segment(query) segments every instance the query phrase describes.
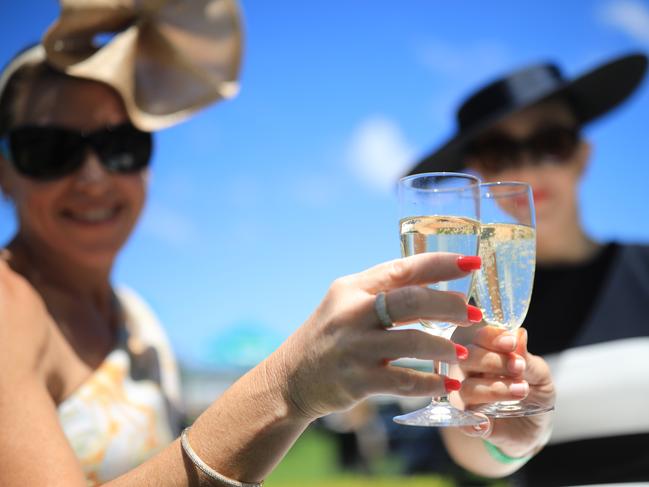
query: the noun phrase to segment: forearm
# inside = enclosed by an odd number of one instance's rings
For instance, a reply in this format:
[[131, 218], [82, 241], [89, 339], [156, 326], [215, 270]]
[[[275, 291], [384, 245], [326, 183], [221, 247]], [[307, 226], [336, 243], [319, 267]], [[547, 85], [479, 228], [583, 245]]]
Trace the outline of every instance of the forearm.
[[[216, 471], [230, 478], [246, 482], [258, 482], [264, 479], [274, 468], [309, 424], [310, 420], [295, 410], [285, 396], [285, 389], [276, 373], [278, 356], [274, 354], [235, 383], [196, 420], [189, 434], [189, 443], [200, 458]], [[131, 472], [110, 483], [110, 487], [143, 486], [195, 486], [212, 485], [182, 452], [178, 439], [163, 452]]]

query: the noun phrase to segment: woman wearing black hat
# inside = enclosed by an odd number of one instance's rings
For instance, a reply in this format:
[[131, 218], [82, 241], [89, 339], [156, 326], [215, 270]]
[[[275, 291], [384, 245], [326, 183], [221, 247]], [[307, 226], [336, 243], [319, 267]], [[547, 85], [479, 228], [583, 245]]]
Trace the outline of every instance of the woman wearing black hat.
[[[525, 466], [521, 476], [527, 485], [549, 486], [649, 480], [649, 468], [649, 323], [645, 311], [649, 296], [649, 247], [596, 242], [588, 236], [581, 225], [578, 206], [578, 185], [588, 164], [591, 148], [580, 132], [584, 125], [607, 112], [626, 99], [638, 87], [645, 73], [648, 58], [636, 53], [616, 59], [572, 81], [565, 80], [554, 65], [536, 65], [510, 74], [484, 87], [463, 103], [458, 112], [459, 132], [449, 142], [419, 163], [410, 173], [444, 170], [472, 169], [486, 181], [517, 180], [532, 184], [537, 215], [537, 267], [532, 301], [524, 325], [533, 337], [530, 350], [544, 356], [551, 365], [557, 385], [557, 400], [554, 431], [549, 445]], [[448, 431], [445, 438], [451, 447], [456, 433]]]

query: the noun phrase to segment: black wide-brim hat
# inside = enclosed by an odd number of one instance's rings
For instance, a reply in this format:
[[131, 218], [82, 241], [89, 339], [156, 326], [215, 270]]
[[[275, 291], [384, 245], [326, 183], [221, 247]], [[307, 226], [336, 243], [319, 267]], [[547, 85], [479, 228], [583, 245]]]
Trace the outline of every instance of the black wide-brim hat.
[[557, 66], [552, 64], [542, 64], [530, 66], [511, 73], [489, 84], [472, 95], [461, 105], [457, 112], [457, 133], [434, 152], [421, 160], [409, 171], [408, 175], [426, 172], [461, 170], [464, 166], [464, 156], [468, 145], [479, 135], [505, 117], [549, 98], [558, 97], [568, 102], [580, 126], [584, 125], [605, 114], [627, 99], [639, 85], [644, 77], [647, 67], [647, 56], [640, 52], [616, 58], [573, 80], [566, 80]]

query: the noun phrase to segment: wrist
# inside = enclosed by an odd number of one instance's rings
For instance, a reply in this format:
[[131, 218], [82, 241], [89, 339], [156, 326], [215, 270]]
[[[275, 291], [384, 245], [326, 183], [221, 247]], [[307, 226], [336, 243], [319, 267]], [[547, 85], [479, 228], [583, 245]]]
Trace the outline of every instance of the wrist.
[[191, 445], [194, 452], [209, 466], [217, 472], [231, 479], [244, 479], [254, 481], [265, 478], [283, 457], [291, 446], [311, 422], [297, 414], [285, 395], [285, 384], [269, 357], [238, 380], [201, 415], [192, 426]]
[[505, 456], [514, 459], [527, 459], [531, 458], [539, 452], [548, 442], [551, 436], [552, 430], [552, 422], [548, 420], [537, 426], [537, 434], [532, 442], [520, 440], [518, 441], [492, 437], [483, 438], [483, 441], [487, 442], [495, 447]]
[[291, 360], [294, 355], [288, 348], [291, 343], [285, 343], [261, 364], [262, 375], [265, 383], [265, 388], [272, 399], [282, 412], [282, 416], [289, 421], [308, 424], [317, 419], [318, 415], [311, 411], [304, 402], [299, 389], [299, 367], [293, 366]]
[[520, 456], [516, 456], [506, 453], [500, 448], [487, 440], [483, 439], [482, 441], [485, 448], [491, 457], [499, 463], [504, 464], [521, 464], [526, 462], [530, 460], [533, 456], [533, 454], [524, 455]]

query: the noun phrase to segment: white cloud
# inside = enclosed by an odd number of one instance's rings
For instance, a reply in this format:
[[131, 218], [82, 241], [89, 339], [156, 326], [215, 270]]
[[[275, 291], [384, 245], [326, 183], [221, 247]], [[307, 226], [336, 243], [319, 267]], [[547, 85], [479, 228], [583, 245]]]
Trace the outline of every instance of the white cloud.
[[391, 190], [397, 180], [407, 169], [414, 159], [415, 150], [406, 139], [398, 124], [384, 116], [372, 116], [361, 122], [353, 132], [348, 148], [347, 159], [354, 174], [364, 183], [372, 189], [386, 192]]
[[645, 3], [637, 0], [613, 0], [602, 5], [598, 12], [599, 19], [604, 23], [620, 30], [635, 40], [649, 45], [649, 9]]
[[183, 248], [195, 244], [200, 241], [198, 228], [189, 217], [178, 211], [164, 206], [152, 200], [147, 206], [141, 223], [143, 232], [148, 235], [157, 239], [166, 244], [176, 248]]

